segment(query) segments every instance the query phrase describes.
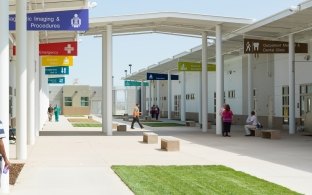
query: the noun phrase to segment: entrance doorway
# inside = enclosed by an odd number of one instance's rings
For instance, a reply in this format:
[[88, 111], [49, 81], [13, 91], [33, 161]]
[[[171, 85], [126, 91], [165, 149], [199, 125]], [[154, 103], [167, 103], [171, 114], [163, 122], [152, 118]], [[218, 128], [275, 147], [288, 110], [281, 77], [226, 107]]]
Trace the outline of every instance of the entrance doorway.
[[304, 122], [304, 131], [312, 132], [312, 93], [311, 95], [307, 95], [303, 97], [303, 103], [304, 105], [303, 104], [304, 110], [303, 116]]

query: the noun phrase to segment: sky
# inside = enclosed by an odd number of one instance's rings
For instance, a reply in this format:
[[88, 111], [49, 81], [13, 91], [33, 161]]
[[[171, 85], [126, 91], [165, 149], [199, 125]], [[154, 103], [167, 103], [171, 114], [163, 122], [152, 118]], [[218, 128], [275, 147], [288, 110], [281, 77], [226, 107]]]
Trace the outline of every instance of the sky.
[[[217, 16], [221, 16], [243, 18], [258, 20], [265, 18], [303, 2], [302, 0], [255, 0], [253, 1], [247, 0], [186, 0], [97, 0], [91, 0], [97, 2], [97, 7], [90, 9], [89, 16], [91, 18], [112, 16], [149, 13], [166, 12], [174, 12], [198, 14]], [[129, 64], [132, 64], [131, 73], [135, 72], [141, 69], [178, 54], [197, 46], [201, 44], [201, 39], [182, 36], [177, 36], [152, 33], [154, 34], [118, 36], [113, 37], [113, 86], [123, 86], [124, 82], [120, 79], [125, 76], [125, 69], [129, 75], [130, 69]], [[102, 39], [91, 36], [79, 36], [78, 56], [74, 60], [74, 66], [70, 68], [70, 74], [66, 79], [66, 84], [70, 85], [76, 82], [81, 85], [101, 86], [102, 82]]]

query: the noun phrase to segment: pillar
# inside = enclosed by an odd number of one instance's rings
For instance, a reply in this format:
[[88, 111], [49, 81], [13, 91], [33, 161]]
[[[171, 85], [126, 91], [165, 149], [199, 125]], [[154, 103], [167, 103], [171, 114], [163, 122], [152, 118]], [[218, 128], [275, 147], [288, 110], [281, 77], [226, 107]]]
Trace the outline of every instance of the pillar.
[[224, 68], [222, 54], [222, 40], [221, 25], [217, 25], [216, 28], [216, 113], [216, 134], [221, 135], [222, 131], [222, 120], [220, 115], [219, 112], [221, 109], [224, 103]]
[[289, 37], [289, 134], [295, 134], [295, 92], [295, 52], [295, 46], [293, 34], [290, 34]]
[[202, 130], [203, 132], [207, 132], [208, 125], [207, 106], [208, 99], [207, 96], [207, 90], [208, 86], [207, 82], [208, 78], [207, 73], [207, 38], [208, 34], [207, 32], [203, 32], [202, 35], [202, 73], [201, 71], [202, 77], [201, 85], [202, 106]]
[[171, 91], [172, 85], [171, 74], [169, 70], [168, 73], [168, 91], [167, 95], [168, 111], [168, 118], [170, 121], [171, 117], [171, 104], [172, 106], [171, 98], [172, 100], [171, 95], [172, 97]]

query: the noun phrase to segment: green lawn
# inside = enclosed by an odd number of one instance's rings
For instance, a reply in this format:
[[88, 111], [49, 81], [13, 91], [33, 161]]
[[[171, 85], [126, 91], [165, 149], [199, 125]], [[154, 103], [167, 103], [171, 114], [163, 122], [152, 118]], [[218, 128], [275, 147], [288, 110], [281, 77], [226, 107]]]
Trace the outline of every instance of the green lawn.
[[72, 123], [73, 127], [102, 127], [102, 124], [100, 123]]
[[183, 194], [188, 195], [223, 195], [227, 194], [236, 195], [277, 195], [299, 194], [286, 188], [235, 170], [224, 166], [112, 166], [112, 168], [128, 187], [137, 195], [179, 195]]
[[147, 126], [154, 127], [165, 127], [180, 126], [185, 126], [184, 124], [174, 123], [158, 122], [142, 122], [142, 124]]

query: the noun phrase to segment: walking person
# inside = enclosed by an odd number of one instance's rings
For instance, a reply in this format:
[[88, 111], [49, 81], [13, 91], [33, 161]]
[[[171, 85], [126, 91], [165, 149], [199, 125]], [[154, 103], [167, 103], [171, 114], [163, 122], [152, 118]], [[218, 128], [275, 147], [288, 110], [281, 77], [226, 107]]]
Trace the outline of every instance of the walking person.
[[251, 115], [249, 116], [248, 117], [246, 121], [246, 125], [244, 126], [245, 130], [245, 134], [246, 132], [245, 136], [251, 136], [250, 128], [251, 129], [256, 129], [257, 127], [258, 121], [254, 111], [251, 111]]
[[230, 133], [231, 125], [233, 117], [233, 114], [231, 110], [229, 105], [227, 104], [226, 103], [224, 111], [222, 113], [222, 117], [223, 125], [222, 134], [225, 138], [226, 136], [231, 137], [229, 134]]
[[160, 110], [158, 106], [159, 105], [156, 105], [155, 110], [156, 121], [157, 119], [158, 121], [159, 113], [160, 115]]
[[52, 104], [50, 104], [48, 108], [48, 113], [47, 111], [48, 114], [48, 118], [50, 123], [52, 120], [52, 118], [54, 110], [52, 106]]
[[55, 120], [57, 123], [59, 121], [60, 109], [57, 104], [56, 104], [54, 108]]
[[[4, 144], [3, 139], [4, 137], [5, 139], [5, 134], [3, 125], [1, 119], [0, 122], [0, 155], [1, 153], [0, 160], [0, 172], [1, 172], [6, 173], [10, 168], [11, 164], [7, 157]], [[2, 159], [3, 159], [5, 164], [4, 163], [4, 167], [3, 169], [2, 163]], [[1, 176], [1, 173], [0, 174]]]
[[141, 113], [139, 110], [139, 104], [136, 104], [136, 105], [133, 110], [133, 120], [131, 125], [131, 129], [134, 129], [134, 123], [137, 122], [141, 128], [142, 129], [144, 128], [142, 124], [140, 123], [139, 118], [139, 117]]

